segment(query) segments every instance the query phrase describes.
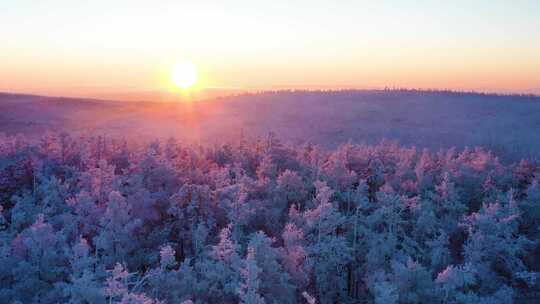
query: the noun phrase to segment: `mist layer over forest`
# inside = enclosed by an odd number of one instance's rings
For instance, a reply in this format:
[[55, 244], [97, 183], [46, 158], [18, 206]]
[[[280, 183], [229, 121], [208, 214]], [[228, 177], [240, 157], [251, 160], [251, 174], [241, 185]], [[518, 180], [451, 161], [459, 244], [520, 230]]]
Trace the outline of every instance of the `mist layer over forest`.
[[77, 134], [96, 134], [114, 137], [148, 139], [173, 137], [186, 141], [208, 144], [236, 141], [242, 137], [252, 139], [274, 133], [283, 141], [298, 144], [309, 142], [327, 148], [334, 148], [350, 140], [354, 143], [378, 143], [382, 139], [396, 140], [403, 145], [436, 150], [440, 148], [483, 146], [505, 159], [536, 158], [540, 157], [540, 97], [524, 96], [503, 96], [467, 93], [391, 90], [376, 91], [287, 91], [240, 95], [192, 102], [163, 103], [149, 102], [125, 102], [0, 94], [0, 131], [9, 134], [21, 133], [34, 137], [48, 130], [67, 131]]

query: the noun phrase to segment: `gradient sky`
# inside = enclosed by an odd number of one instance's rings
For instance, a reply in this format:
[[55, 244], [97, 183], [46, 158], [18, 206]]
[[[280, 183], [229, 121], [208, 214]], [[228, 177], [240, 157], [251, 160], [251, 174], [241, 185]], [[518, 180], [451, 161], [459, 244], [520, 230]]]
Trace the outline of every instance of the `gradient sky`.
[[540, 1], [384, 1], [293, 1], [127, 1], [17, 0], [0, 0], [0, 91], [28, 92], [57, 95], [90, 95], [105, 91], [168, 90], [169, 69], [177, 60], [189, 60], [196, 64], [202, 75], [201, 86], [238, 89], [315, 88], [380, 88], [384, 87], [435, 88], [505, 92], [540, 93]]

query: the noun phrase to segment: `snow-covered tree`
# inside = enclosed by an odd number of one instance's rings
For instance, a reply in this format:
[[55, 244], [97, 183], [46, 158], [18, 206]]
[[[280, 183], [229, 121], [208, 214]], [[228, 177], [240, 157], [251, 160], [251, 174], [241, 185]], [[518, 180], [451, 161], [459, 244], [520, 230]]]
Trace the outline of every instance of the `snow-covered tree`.
[[238, 290], [239, 297], [242, 304], [264, 304], [266, 303], [264, 298], [259, 292], [261, 282], [259, 277], [262, 271], [257, 265], [257, 262], [255, 258], [255, 249], [251, 247], [248, 247], [248, 253], [244, 263], [244, 267], [241, 269], [241, 273], [243, 280], [243, 282]]
[[132, 237], [140, 225], [140, 221], [131, 217], [131, 206], [127, 204], [125, 199], [118, 191], [113, 191], [108, 195], [107, 206], [104, 214], [100, 221], [100, 226], [103, 227], [100, 232], [94, 239], [98, 253], [101, 255], [105, 265], [113, 265], [120, 262], [131, 262], [134, 257], [129, 255], [137, 250], [137, 244]]
[[40, 140], [0, 135], [0, 303], [182, 303], [186, 304], [219, 303], [423, 303], [505, 303], [518, 302], [535, 290], [539, 283], [540, 213], [540, 166], [534, 160], [513, 164], [502, 163], [491, 153], [478, 148], [441, 150], [437, 153], [402, 147], [392, 142], [369, 145], [348, 143], [335, 150], [324, 150], [310, 144], [299, 147], [282, 144], [274, 134], [250, 143], [243, 138], [240, 145], [191, 146], [172, 140], [168, 142], [138, 143], [101, 136], [80, 136], [50, 133]]

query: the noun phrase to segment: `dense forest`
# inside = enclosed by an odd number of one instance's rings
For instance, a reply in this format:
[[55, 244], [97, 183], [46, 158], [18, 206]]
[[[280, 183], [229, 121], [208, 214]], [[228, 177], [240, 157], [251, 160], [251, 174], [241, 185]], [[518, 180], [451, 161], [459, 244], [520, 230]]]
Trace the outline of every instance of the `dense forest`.
[[540, 167], [538, 163], [525, 161], [509, 163], [499, 161], [497, 156], [480, 148], [466, 149], [421, 150], [388, 142], [371, 145], [346, 144], [329, 151], [310, 144], [292, 146], [283, 144], [274, 134], [254, 141], [243, 140], [212, 146], [189, 145], [173, 140], [152, 142], [145, 144], [96, 136], [81, 137], [60, 133], [49, 133], [37, 140], [16, 136], [0, 136], [0, 303], [268, 303], [507, 303], [539, 300], [540, 261]]

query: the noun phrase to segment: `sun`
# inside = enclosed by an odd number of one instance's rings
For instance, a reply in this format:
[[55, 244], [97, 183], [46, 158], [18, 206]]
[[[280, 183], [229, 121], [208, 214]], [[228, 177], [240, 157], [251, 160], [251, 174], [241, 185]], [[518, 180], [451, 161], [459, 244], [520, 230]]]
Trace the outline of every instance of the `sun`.
[[188, 89], [194, 85], [197, 81], [197, 70], [194, 64], [190, 62], [186, 61], [181, 61], [173, 65], [171, 72], [171, 78], [174, 84], [178, 87], [182, 89]]

